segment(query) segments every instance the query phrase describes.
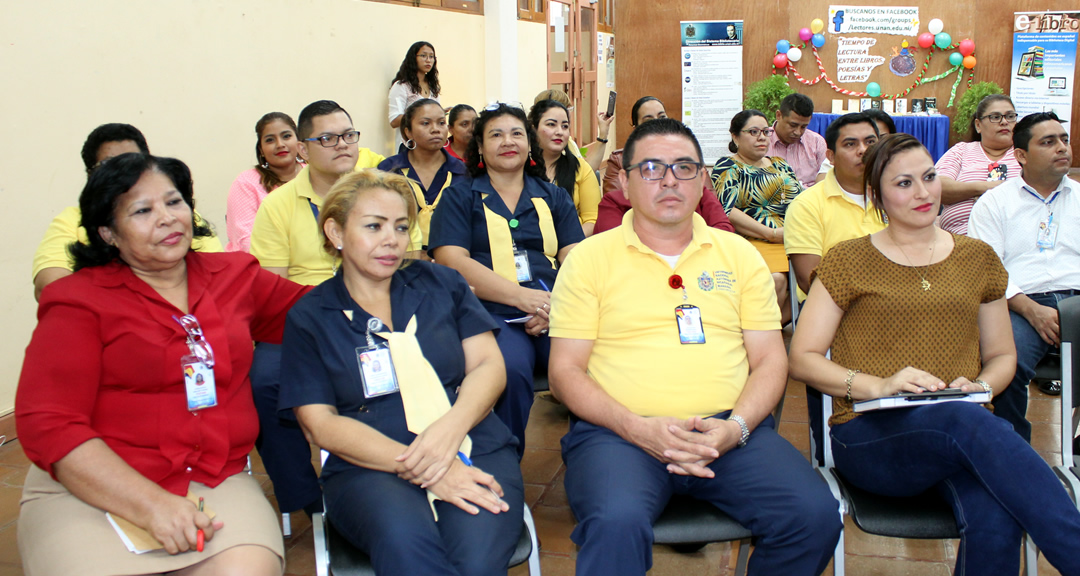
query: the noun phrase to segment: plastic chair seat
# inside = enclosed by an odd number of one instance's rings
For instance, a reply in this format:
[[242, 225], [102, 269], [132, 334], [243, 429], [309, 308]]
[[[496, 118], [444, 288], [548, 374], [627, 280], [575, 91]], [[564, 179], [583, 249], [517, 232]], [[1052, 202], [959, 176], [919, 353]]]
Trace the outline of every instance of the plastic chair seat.
[[747, 539], [751, 538], [752, 533], [729, 516], [709, 503], [685, 495], [674, 495], [653, 526], [654, 542], [658, 544], [674, 545], [693, 544], [702, 544]]
[[870, 493], [849, 483], [833, 468], [832, 473], [837, 480], [848, 506], [848, 512], [858, 527], [866, 533], [889, 537], [919, 539], [954, 539], [960, 537], [952, 507], [939, 495], [933, 491], [910, 497], [891, 497]]
[[[324, 519], [324, 523], [330, 556], [330, 572], [335, 576], [374, 576], [375, 572], [367, 555], [349, 542], [339, 533], [334, 529], [329, 519]], [[520, 536], [508, 566], [512, 567], [525, 563], [532, 552], [531, 538], [527, 526], [523, 524]]]

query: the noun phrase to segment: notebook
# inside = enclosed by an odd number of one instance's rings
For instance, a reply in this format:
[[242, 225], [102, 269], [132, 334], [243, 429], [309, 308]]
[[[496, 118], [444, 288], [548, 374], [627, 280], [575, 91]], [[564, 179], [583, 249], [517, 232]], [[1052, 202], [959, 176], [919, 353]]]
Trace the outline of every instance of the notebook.
[[978, 403], [982, 404], [990, 402], [992, 398], [991, 393], [986, 391], [972, 392], [965, 392], [957, 388], [951, 388], [939, 391], [916, 393], [904, 392], [897, 395], [862, 401], [854, 402], [854, 411], [858, 412], [911, 407], [957, 401]]

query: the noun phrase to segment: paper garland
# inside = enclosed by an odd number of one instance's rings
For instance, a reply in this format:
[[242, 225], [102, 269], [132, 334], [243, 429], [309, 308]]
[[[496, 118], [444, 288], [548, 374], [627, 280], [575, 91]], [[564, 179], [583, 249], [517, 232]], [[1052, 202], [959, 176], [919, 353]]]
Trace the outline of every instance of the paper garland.
[[[879, 98], [886, 99], [903, 98], [919, 85], [943, 79], [954, 73], [958, 76], [952, 87], [947, 107], [952, 107], [955, 99], [957, 89], [963, 78], [964, 74], [962, 65], [954, 66], [942, 73], [928, 78], [924, 77], [928, 70], [930, 61], [937, 46], [932, 44], [928, 49], [927, 56], [913, 84], [905, 90], [892, 95], [882, 94]], [[857, 97], [870, 97], [869, 93], [851, 90], [837, 86], [829, 77], [821, 61], [818, 49], [811, 44], [804, 42], [802, 46], [803, 51], [808, 47], [813, 50], [819, 73], [814, 79], [808, 80], [801, 76], [796, 69], [794, 63], [790, 62], [783, 69], [786, 76], [789, 72], [796, 80], [805, 85], [814, 85], [823, 80], [835, 91], [845, 95]], [[973, 70], [968, 77], [968, 88], [972, 85], [974, 78]], [[960, 47], [958, 42], [941, 50], [952, 50]], [[778, 73], [775, 67], [772, 74]]]

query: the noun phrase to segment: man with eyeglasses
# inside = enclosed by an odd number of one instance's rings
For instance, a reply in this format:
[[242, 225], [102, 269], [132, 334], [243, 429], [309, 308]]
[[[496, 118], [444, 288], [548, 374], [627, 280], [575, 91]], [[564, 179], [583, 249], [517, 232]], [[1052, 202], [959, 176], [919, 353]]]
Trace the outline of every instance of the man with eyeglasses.
[[807, 129], [812, 118], [814, 110], [814, 103], [807, 95], [793, 93], [784, 98], [776, 115], [776, 119], [773, 125], [774, 132], [769, 137], [770, 145], [767, 156], [780, 156], [791, 165], [804, 189], [814, 185], [820, 168], [826, 157], [826, 144], [821, 135]]
[[688, 495], [720, 508], [754, 533], [757, 545], [749, 563], [750, 574], [817, 575], [827, 566], [841, 529], [836, 500], [799, 452], [777, 434], [771, 412], [785, 391], [786, 358], [771, 275], [757, 251], [738, 235], [712, 229], [694, 211], [702, 195], [704, 173], [700, 146], [689, 128], [670, 118], [643, 123], [630, 134], [623, 154], [627, 165], [618, 177], [633, 206], [618, 229], [586, 239], [569, 255], [552, 294], [550, 384], [553, 392], [572, 412], [570, 429], [562, 441], [567, 497], [578, 524], [571, 537], [579, 546], [577, 574], [643, 575], [652, 565], [653, 523], [674, 494]]
[[[1009, 276], [1006, 292], [1017, 355], [1016, 373], [1010, 385], [994, 399], [995, 414], [1007, 420], [1026, 441], [1031, 441], [1031, 424], [1026, 418], [1028, 386], [1038, 364], [1050, 349], [1061, 346], [1058, 303], [1065, 298], [1080, 295], [1080, 227], [1076, 224], [1080, 213], [1080, 185], [1068, 177], [1073, 156], [1068, 131], [1053, 112], [1030, 114], [1017, 123], [1013, 135], [1016, 157], [1022, 168], [1020, 176], [1007, 181], [983, 194], [972, 209], [969, 224], [969, 235], [984, 241], [997, 252]], [[1060, 382], [1056, 388], [1044, 392], [1060, 394]]]
[[[336, 102], [324, 100], [307, 105], [299, 115], [297, 132], [300, 139], [300, 153], [308, 164], [294, 179], [271, 192], [258, 209], [251, 235], [251, 252], [265, 269], [301, 284], [317, 285], [333, 276], [335, 260], [325, 252], [318, 223], [319, 211], [327, 194], [340, 176], [361, 169], [373, 168], [385, 158], [358, 146], [360, 132], [354, 128], [350, 115]], [[290, 512], [303, 508], [309, 514], [321, 510], [321, 491], [312, 464], [309, 444], [294, 419], [279, 419], [277, 404], [279, 384], [280, 345], [257, 343], [250, 375], [256, 407], [260, 420], [260, 437], [257, 445], [268, 475], [273, 483], [280, 510]], [[420, 246], [420, 230], [415, 225], [411, 231], [412, 243], [409, 250], [418, 250]]]

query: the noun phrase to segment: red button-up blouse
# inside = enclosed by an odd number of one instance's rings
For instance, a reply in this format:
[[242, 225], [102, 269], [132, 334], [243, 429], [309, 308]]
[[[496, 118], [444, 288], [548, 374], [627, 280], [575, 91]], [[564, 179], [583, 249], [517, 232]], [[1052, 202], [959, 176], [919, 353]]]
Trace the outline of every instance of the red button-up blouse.
[[245, 253], [208, 254], [192, 252], [186, 256], [190, 313], [196, 316], [214, 353], [218, 406], [189, 412], [180, 358], [189, 354], [185, 332], [172, 317], [184, 315], [123, 264], [117, 263], [82, 270], [50, 285], [43, 293], [38, 311], [38, 324], [27, 349], [16, 396], [17, 434], [30, 460], [55, 477], [53, 465], [82, 443], [98, 437], [141, 474], [176, 495], [186, 494], [191, 480], [214, 486], [243, 469], [259, 429], [248, 376], [255, 341], [280, 342], [287, 311], [311, 287], [301, 286], [262, 269], [253, 257]]

